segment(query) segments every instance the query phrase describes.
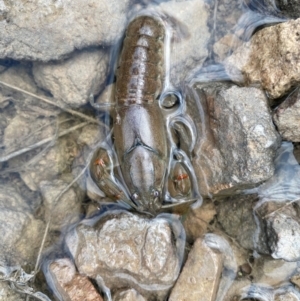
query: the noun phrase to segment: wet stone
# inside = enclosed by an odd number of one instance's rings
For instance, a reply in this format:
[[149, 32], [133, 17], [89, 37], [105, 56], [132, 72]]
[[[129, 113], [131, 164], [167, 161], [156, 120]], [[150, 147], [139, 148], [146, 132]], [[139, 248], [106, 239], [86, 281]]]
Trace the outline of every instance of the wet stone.
[[103, 299], [97, 291], [88, 277], [78, 274], [74, 265], [71, 260], [67, 258], [58, 259], [50, 263], [48, 269], [47, 273], [48, 277], [48, 282], [50, 285], [56, 296], [60, 299], [72, 301], [103, 301]]
[[300, 113], [300, 100], [299, 87], [294, 92], [287, 97], [274, 111], [273, 115], [273, 119], [277, 127], [280, 134], [284, 140], [295, 142], [300, 142], [300, 131], [299, 127]]
[[207, 228], [209, 227], [209, 223], [213, 220], [216, 214], [216, 210], [214, 205], [211, 200], [204, 200], [203, 204], [197, 208], [190, 208], [186, 215], [182, 215], [182, 222], [186, 232], [187, 240], [190, 243], [194, 242], [198, 238], [202, 236], [207, 232]]
[[51, 60], [60, 59], [77, 49], [82, 49], [91, 46], [114, 44], [122, 35], [127, 21], [127, 13], [129, 8], [135, 2], [129, 0], [120, 2], [115, 0], [111, 1], [102, 0], [98, 1], [87, 0], [89, 1], [77, 0], [68, 2], [60, 1], [50, 2], [46, 0], [35, 1], [26, 4], [21, 0], [17, 0], [12, 2], [0, 1], [0, 12], [1, 16], [0, 29], [1, 35], [0, 54], [0, 58], [12, 58], [18, 60], [38, 60], [46, 62]]
[[225, 60], [225, 64], [226, 70], [232, 80], [239, 82], [245, 82], [248, 84], [260, 85], [268, 93], [269, 97], [273, 99], [278, 98], [284, 95], [294, 86], [300, 83], [300, 77], [299, 73], [300, 63], [299, 59], [300, 51], [299, 27], [300, 18], [264, 28], [255, 33], [251, 40], [245, 43], [236, 50], [230, 57]]
[[[67, 188], [73, 180], [73, 176], [70, 174], [64, 174], [60, 179], [56, 179], [51, 181], [40, 181], [40, 190], [43, 196], [44, 203], [45, 209], [45, 217], [46, 221], [51, 220], [50, 229], [55, 230], [61, 230], [61, 227], [69, 225], [79, 220], [81, 211], [81, 205], [85, 196], [84, 192], [80, 188], [75, 182], [68, 190]], [[61, 194], [65, 189], [66, 191], [61, 195]]]
[[76, 107], [86, 104], [89, 100], [90, 95], [95, 95], [99, 93], [104, 84], [108, 63], [108, 57], [107, 53], [100, 49], [94, 49], [77, 52], [67, 59], [63, 61], [44, 63], [33, 63], [33, 75], [38, 86], [50, 92], [54, 96], [55, 100]]
[[159, 216], [154, 219], [150, 219], [122, 211], [114, 211], [96, 216], [89, 220], [84, 220], [72, 231], [66, 236], [66, 245], [74, 260], [79, 272], [99, 281], [104, 282], [105, 286], [112, 290], [116, 290], [125, 287], [131, 287], [141, 294], [147, 299], [164, 300], [170, 288], [174, 283], [178, 276], [181, 265], [185, 240], [183, 229], [179, 221], [170, 215], [164, 214]]
[[171, 293], [169, 301], [182, 301], [186, 300], [193, 301], [202, 301], [215, 300], [223, 266], [223, 256], [219, 252], [209, 248], [201, 238], [198, 238], [195, 242], [188, 256], [188, 258], [178, 279]]
[[32, 209], [27, 204], [25, 199], [16, 191], [16, 187], [8, 185], [0, 185], [0, 232], [1, 238], [0, 249], [0, 258], [1, 262], [6, 262], [12, 265], [16, 265], [21, 264], [24, 260], [33, 266], [42, 238], [44, 228], [44, 224], [41, 220], [35, 219], [32, 213]]
[[113, 300], [114, 301], [146, 301], [146, 299], [136, 291], [133, 289], [129, 289], [127, 290], [121, 291], [115, 294]]
[[170, 1], [161, 3], [158, 8], [169, 18], [172, 29], [172, 35], [170, 51], [170, 79], [173, 85], [178, 86], [184, 81], [189, 74], [195, 67], [197, 70], [201, 67], [208, 55], [208, 51], [207, 47], [210, 36], [210, 32], [207, 23], [209, 17], [209, 13], [204, 0], [190, 0], [185, 2], [177, 1]]
[[267, 243], [267, 238], [265, 233], [264, 224], [255, 219], [254, 210], [259, 197], [255, 194], [251, 194], [247, 195], [238, 195], [227, 198], [219, 202], [219, 203], [216, 207], [218, 213], [217, 218], [225, 232], [231, 237], [237, 240], [238, 243], [244, 248], [250, 250], [254, 250], [264, 254], [269, 254], [269, 249]]
[[277, 259], [273, 259], [269, 256], [262, 256], [255, 259], [253, 266], [252, 274], [254, 283], [263, 283], [272, 287], [277, 287], [287, 282], [296, 271], [297, 269], [297, 262], [288, 262], [284, 260]]
[[279, 258], [288, 261], [298, 261], [300, 258], [300, 227], [299, 208], [297, 211], [298, 204], [289, 204], [289, 202], [279, 202], [275, 203], [269, 202], [262, 205], [258, 210], [261, 217], [265, 222], [266, 226], [267, 240], [269, 248], [270, 248], [272, 257], [276, 259]]
[[295, 19], [300, 17], [300, 5], [298, 0], [277, 0], [275, 1], [277, 6], [283, 14], [286, 17]]
[[270, 178], [274, 173], [274, 158], [280, 143], [280, 138], [273, 124], [266, 97], [262, 90], [252, 87], [240, 87], [225, 83], [213, 83], [211, 84], [194, 84], [192, 91], [188, 91], [187, 112], [195, 123], [198, 133], [195, 147], [192, 156], [192, 162], [198, 181], [201, 194], [205, 196], [231, 194], [235, 191], [253, 187]]
[[21, 294], [15, 291], [10, 287], [8, 283], [0, 281], [0, 301], [22, 301], [26, 300], [26, 296], [25, 294]]

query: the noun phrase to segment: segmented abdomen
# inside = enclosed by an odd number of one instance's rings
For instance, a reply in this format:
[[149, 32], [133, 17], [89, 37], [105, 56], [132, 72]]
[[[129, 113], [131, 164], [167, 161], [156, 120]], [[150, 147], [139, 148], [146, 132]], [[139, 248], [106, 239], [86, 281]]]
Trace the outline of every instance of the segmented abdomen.
[[116, 90], [116, 100], [119, 105], [124, 105], [150, 103], [154, 102], [161, 92], [163, 76], [163, 53], [164, 27], [159, 21], [149, 16], [142, 16], [133, 20], [128, 26], [117, 73]]

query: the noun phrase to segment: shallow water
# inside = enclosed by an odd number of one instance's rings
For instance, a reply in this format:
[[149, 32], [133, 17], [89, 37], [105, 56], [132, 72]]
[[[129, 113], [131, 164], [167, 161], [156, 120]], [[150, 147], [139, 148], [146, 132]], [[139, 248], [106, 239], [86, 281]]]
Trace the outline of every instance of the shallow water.
[[[55, 258], [62, 258], [67, 254], [63, 240], [66, 233], [80, 223], [86, 223], [117, 208], [136, 212], [137, 207], [123, 177], [120, 166], [110, 166], [118, 160], [114, 145], [116, 138], [112, 134], [114, 107], [106, 104], [114, 101], [109, 85], [115, 82], [115, 73], [121, 50], [125, 26], [122, 30], [122, 37], [113, 44], [98, 45], [68, 54], [67, 59], [76, 57], [83, 51], [90, 52], [91, 57], [99, 48], [106, 59], [106, 70], [103, 74], [100, 87], [89, 89], [96, 92], [92, 99], [87, 96], [83, 104], [67, 103], [62, 97], [72, 92], [63, 91], [61, 99], [55, 98], [57, 82], [47, 89], [42, 81], [33, 76], [40, 64], [26, 59], [18, 61], [8, 58], [0, 60], [0, 134], [0, 184], [1, 208], [8, 213], [3, 215], [0, 229], [8, 243], [1, 246], [0, 271], [2, 280], [10, 285], [12, 290], [22, 293], [19, 300], [54, 300], [58, 296], [52, 283], [50, 290], [45, 278], [50, 276], [41, 272], [41, 266]], [[187, 14], [179, 12], [184, 9], [181, 2], [175, 2], [168, 7], [168, 1], [141, 1], [132, 6], [126, 14], [128, 22], [138, 15], [148, 14], [160, 19], [166, 30], [164, 45], [163, 85], [161, 95], [175, 96], [175, 106], [169, 99], [160, 98], [160, 104], [165, 124], [166, 136], [168, 151], [166, 170], [170, 173], [178, 163], [191, 180], [191, 191], [182, 196], [177, 192], [185, 188], [170, 188], [167, 176], [163, 183], [163, 198], [166, 209], [179, 222], [185, 219], [188, 205], [172, 209], [167, 206], [177, 202], [194, 201], [193, 209], [201, 205], [203, 196], [199, 187], [191, 156], [194, 151], [197, 135], [201, 134], [204, 140], [208, 125], [205, 113], [200, 107], [201, 129], [188, 111], [185, 100], [194, 94], [194, 83], [205, 83], [230, 81], [222, 63], [242, 41], [248, 41], [257, 29], [285, 21], [276, 8], [269, 5], [268, 9], [255, 1], [221, 1], [215, 0], [199, 5], [203, 10], [198, 13], [203, 17], [206, 28], [199, 28], [202, 24], [184, 23], [194, 13], [188, 10], [189, 1], [185, 3]], [[259, 198], [258, 206], [270, 200], [295, 202], [299, 200], [299, 164], [293, 155], [293, 143], [284, 142], [278, 151], [275, 163], [275, 174], [271, 179], [257, 187], [239, 192], [247, 194], [257, 193]], [[215, 300], [224, 300], [226, 293], [236, 276], [237, 268], [232, 250], [215, 220], [205, 237], [207, 245], [225, 255], [225, 265]], [[113, 175], [113, 188], [118, 187], [125, 197], [118, 198], [114, 192], [110, 198], [95, 184], [90, 173], [90, 166], [93, 155], [99, 147], [107, 151], [109, 164], [108, 174]], [[240, 300], [273, 300], [276, 292], [262, 282], [245, 288]], [[235, 36], [227, 50], [218, 55], [212, 46], [225, 35]], [[110, 292], [101, 285], [103, 296], [110, 300]], [[80, 82], [85, 78], [84, 72], [71, 79]], [[236, 81], [244, 87], [242, 75], [237, 74]], [[177, 139], [181, 129], [184, 138]], [[184, 125], [178, 131], [176, 124]], [[182, 246], [180, 256], [184, 256]], [[286, 286], [287, 293], [291, 287]]]

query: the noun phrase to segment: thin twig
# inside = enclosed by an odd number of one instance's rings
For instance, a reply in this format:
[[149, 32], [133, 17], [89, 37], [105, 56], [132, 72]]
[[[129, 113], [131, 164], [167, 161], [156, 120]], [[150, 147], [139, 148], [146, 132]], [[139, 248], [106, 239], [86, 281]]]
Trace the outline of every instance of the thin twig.
[[[0, 162], [4, 162], [9, 160], [15, 157], [34, 149], [39, 147], [43, 145], [48, 142], [52, 141], [55, 136], [51, 136], [53, 137], [46, 138], [40, 141], [29, 146], [19, 150], [6, 155], [4, 157], [0, 157]], [[61, 132], [58, 136], [59, 137], [63, 136], [86, 125], [90, 123], [88, 122], [83, 122], [73, 127]]]
[[81, 118], [89, 121], [93, 123], [97, 123], [98, 124], [103, 125], [101, 122], [95, 119], [77, 111], [71, 109], [65, 108], [61, 105], [52, 101], [49, 99], [48, 98], [39, 96], [35, 94], [22, 89], [12, 85], [6, 83], [2, 81], [0, 81], [0, 84], [7, 87], [20, 92], [28, 95], [43, 101], [49, 104], [57, 107], [64, 111]]

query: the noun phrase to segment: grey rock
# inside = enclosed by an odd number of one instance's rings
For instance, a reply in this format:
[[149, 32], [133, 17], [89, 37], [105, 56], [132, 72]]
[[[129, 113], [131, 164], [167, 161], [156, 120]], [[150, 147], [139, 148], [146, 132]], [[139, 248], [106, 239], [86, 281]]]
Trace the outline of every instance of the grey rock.
[[300, 6], [299, 1], [295, 0], [276, 0], [275, 2], [277, 6], [281, 11], [284, 16], [295, 19], [300, 17]]
[[189, 73], [193, 73], [193, 68], [199, 69], [202, 65], [208, 55], [208, 51], [207, 47], [210, 34], [207, 24], [207, 22], [209, 15], [208, 9], [203, 0], [191, 0], [187, 1], [163, 2], [158, 8], [169, 18], [174, 20], [180, 24], [172, 30], [172, 40], [170, 50], [170, 80], [173, 85], [177, 86], [185, 80]]
[[297, 269], [297, 262], [288, 262], [284, 260], [278, 260], [273, 259], [269, 256], [262, 256], [255, 259], [253, 266], [252, 275], [254, 283], [263, 283], [271, 287], [277, 287], [281, 285], [286, 283], [295, 272]]
[[24, 92], [28, 92], [41, 97], [45, 97], [45, 93], [37, 87], [32, 75], [31, 65], [28, 63], [21, 63], [19, 64], [13, 65], [2, 73], [0, 75], [0, 81], [11, 86], [12, 87], [8, 87], [0, 84], [0, 97], [9, 101], [12, 102], [17, 112], [17, 113], [21, 114], [26, 117], [31, 116], [36, 116], [33, 118], [38, 118], [42, 116], [52, 117], [58, 115], [58, 109], [54, 106], [41, 101], [41, 100], [27, 94]]
[[182, 226], [177, 219], [173, 219], [170, 215], [160, 215], [154, 219], [150, 219], [122, 211], [113, 211], [103, 215], [97, 216], [89, 220], [84, 220], [71, 232], [66, 236], [66, 245], [74, 260], [79, 272], [95, 279], [100, 277], [107, 288], [115, 290], [125, 287], [132, 287], [147, 299], [164, 300], [169, 289], [174, 283], [178, 276], [182, 260], [184, 244], [184, 234]]
[[26, 296], [25, 294], [21, 294], [15, 291], [10, 287], [8, 283], [0, 281], [0, 301], [22, 301], [26, 300]]
[[[51, 220], [50, 229], [55, 230], [61, 230], [62, 227], [72, 224], [79, 220], [81, 211], [81, 205], [85, 195], [84, 193], [76, 183], [69, 187], [70, 183], [74, 180], [72, 174], [65, 174], [59, 179], [55, 179], [51, 181], [41, 181], [39, 187], [43, 197], [45, 209], [45, 217], [46, 221]], [[65, 192], [62, 194], [63, 190]]]
[[[267, 243], [267, 237], [265, 231], [264, 224], [257, 219], [255, 219], [255, 211], [254, 213], [255, 206], [258, 201], [258, 196], [255, 194], [249, 195], [240, 195], [229, 197], [219, 202], [219, 203], [216, 207], [218, 215], [217, 214], [217, 219], [220, 223], [222, 227], [228, 235], [237, 240], [238, 243], [245, 249], [258, 251], [259, 253], [268, 254], [270, 253]], [[258, 227], [260, 228], [258, 233]]]
[[274, 111], [273, 115], [273, 119], [277, 127], [279, 132], [284, 140], [295, 142], [300, 142], [300, 132], [299, 128], [300, 122], [299, 123], [300, 109], [300, 102], [299, 87], [294, 92], [287, 97]]
[[25, 4], [20, 0], [9, 2], [1, 0], [0, 5], [0, 14], [1, 18], [0, 25], [1, 38], [0, 49], [0, 58], [8, 57], [18, 60], [34, 60], [47, 61], [59, 59], [77, 49], [82, 49], [90, 46], [103, 45], [110, 45], [116, 42], [121, 36], [126, 23], [128, 10], [133, 1], [91, 1], [78, 0], [74, 1], [55, 1], [41, 0]]
[[23, 197], [17, 192], [16, 187], [1, 184], [0, 189], [0, 228], [1, 242], [0, 246], [1, 250], [0, 255], [1, 262], [7, 262], [13, 265], [20, 265], [24, 263], [24, 260], [28, 264], [32, 266], [34, 265], [38, 250], [42, 239], [43, 231], [45, 227], [43, 221], [33, 218], [32, 210]]
[[268, 240], [267, 240], [271, 253], [272, 257], [276, 259], [282, 259], [288, 261], [298, 261], [300, 258], [300, 220], [299, 215], [297, 211], [293, 205], [285, 202], [275, 203], [268, 202], [263, 204], [258, 210], [260, 214], [262, 219], [265, 221]]
[[74, 54], [69, 58], [63, 61], [44, 63], [34, 63], [33, 68], [33, 73], [35, 80], [39, 87], [51, 92], [56, 101], [62, 102], [75, 107], [83, 105], [88, 102], [90, 95], [95, 95], [99, 93], [105, 81], [108, 64], [108, 54], [100, 49], [95, 49], [91, 50], [85, 50]]
[[[61, 174], [70, 172], [71, 166], [73, 161], [77, 154], [78, 147], [73, 136], [68, 137], [62, 137], [57, 140], [54, 146], [47, 149], [43, 156], [38, 156], [35, 160], [35, 168], [33, 169], [30, 168], [20, 172], [21, 177], [28, 187], [32, 190], [37, 190], [40, 182], [48, 180], [53, 180]], [[14, 164], [23, 166], [26, 163], [28, 159], [26, 154], [13, 159]]]
[[237, 190], [253, 187], [270, 178], [274, 173], [274, 158], [281, 139], [275, 129], [268, 106], [266, 97], [260, 89], [255, 88], [240, 87], [230, 84], [221, 83], [203, 84], [198, 83], [187, 91], [187, 113], [194, 122], [197, 130], [196, 143], [192, 155], [192, 164], [196, 173], [201, 194], [205, 196], [212, 195], [223, 195], [231, 193]]

